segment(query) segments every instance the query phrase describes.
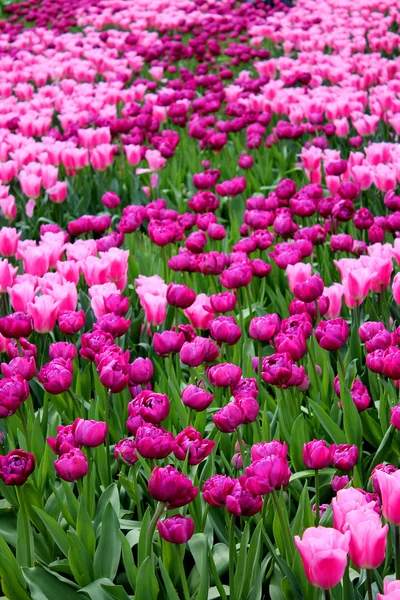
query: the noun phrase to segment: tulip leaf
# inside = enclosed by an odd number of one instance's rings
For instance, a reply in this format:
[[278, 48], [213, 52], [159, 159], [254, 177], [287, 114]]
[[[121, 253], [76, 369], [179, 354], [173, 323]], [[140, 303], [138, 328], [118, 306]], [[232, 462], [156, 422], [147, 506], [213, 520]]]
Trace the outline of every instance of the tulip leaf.
[[167, 570], [164, 565], [160, 558], [159, 565], [161, 574], [165, 587], [166, 592], [167, 594], [168, 600], [180, 600], [177, 592], [169, 575]]
[[310, 399], [309, 403], [314, 413], [318, 419], [322, 426], [331, 438], [336, 444], [343, 444], [347, 443], [347, 439], [345, 434], [340, 428], [333, 420], [325, 411], [322, 407], [315, 402]]
[[86, 549], [92, 561], [93, 560], [95, 551], [96, 539], [94, 527], [87, 510], [86, 505], [84, 498], [80, 498], [80, 503], [77, 517], [76, 528], [76, 532], [79, 538], [82, 542], [86, 548]]
[[68, 533], [68, 540], [70, 544], [70, 549], [68, 553], [68, 559], [74, 578], [80, 586], [88, 585], [94, 578], [93, 563], [82, 541], [76, 536], [75, 532]]
[[159, 593], [159, 585], [156, 577], [151, 559], [148, 556], [141, 565], [138, 572], [136, 589], [135, 590], [135, 600], [156, 600]]
[[99, 579], [105, 577], [113, 581], [117, 573], [121, 552], [121, 546], [119, 520], [111, 503], [108, 503], [103, 516], [99, 543], [96, 550], [94, 560], [94, 571], [95, 577]]
[[135, 564], [133, 556], [132, 548], [126, 536], [120, 531], [121, 546], [122, 550], [122, 560], [124, 567], [125, 572], [129, 583], [134, 592], [136, 587], [137, 576], [138, 570]]
[[14, 555], [11, 551], [4, 539], [0, 535], [0, 578], [2, 590], [5, 593], [8, 600], [29, 600], [30, 596], [26, 592], [27, 585], [24, 579], [22, 571]]
[[61, 598], [64, 600], [81, 600], [81, 596], [78, 595], [78, 588], [66, 579], [47, 570], [41, 567], [36, 567], [32, 568], [26, 568], [23, 570], [24, 576], [29, 585], [32, 600], [45, 600]]
[[346, 433], [347, 443], [352, 444], [357, 446], [361, 456], [362, 446], [362, 425], [359, 413], [352, 398], [349, 390], [345, 384], [345, 378], [343, 372], [342, 374], [339, 369], [340, 387], [340, 396], [342, 404], [344, 417], [343, 420], [345, 435]]
[[144, 561], [147, 555], [147, 537], [150, 524], [151, 520], [151, 510], [150, 505], [143, 516], [138, 545], [138, 566], [140, 567]]
[[53, 517], [49, 515], [44, 511], [37, 507], [34, 507], [35, 511], [43, 522], [54, 541], [67, 558], [70, 547], [67, 534], [65, 532]]

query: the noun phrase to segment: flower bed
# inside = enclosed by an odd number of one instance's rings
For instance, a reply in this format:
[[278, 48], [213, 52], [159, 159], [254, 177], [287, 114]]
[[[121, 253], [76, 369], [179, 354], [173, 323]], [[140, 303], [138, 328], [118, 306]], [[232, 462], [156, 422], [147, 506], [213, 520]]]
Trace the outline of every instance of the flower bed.
[[243, 2], [88, 0], [84, 2], [24, 1], [5, 7], [6, 18], [0, 22], [0, 354], [0, 578], [2, 597], [12, 600], [55, 598], [227, 600], [397, 599], [400, 593], [400, 403], [400, 245], [400, 195], [395, 194], [400, 178], [400, 12], [396, 1], [300, 0], [290, 9], [285, 3]]

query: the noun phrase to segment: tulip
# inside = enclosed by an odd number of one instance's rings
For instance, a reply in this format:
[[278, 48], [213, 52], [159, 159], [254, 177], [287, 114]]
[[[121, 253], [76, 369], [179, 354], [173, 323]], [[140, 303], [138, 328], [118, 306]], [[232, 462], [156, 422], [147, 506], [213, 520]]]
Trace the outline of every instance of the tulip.
[[27, 451], [15, 449], [9, 452], [4, 456], [0, 456], [0, 477], [5, 485], [12, 485], [21, 486], [26, 482], [30, 474], [34, 471], [36, 462], [34, 455]]
[[23, 357], [17, 356], [8, 363], [1, 363], [1, 372], [5, 378], [11, 378], [17, 375], [21, 376], [24, 380], [29, 381], [35, 376], [36, 372], [36, 363], [34, 357]]
[[343, 489], [349, 484], [350, 480], [348, 476], [346, 475], [342, 475], [344, 476], [336, 476], [332, 479], [331, 484], [332, 490], [336, 493], [341, 490]]
[[400, 525], [400, 471], [397, 470], [390, 474], [386, 473], [380, 469], [375, 475], [379, 485], [382, 501], [382, 514], [387, 520], [397, 526]]
[[167, 504], [167, 510], [171, 510], [188, 504], [197, 496], [198, 488], [193, 486], [192, 481], [184, 475], [175, 469], [171, 465], [162, 468], [155, 467], [151, 474], [149, 481], [148, 488], [150, 494], [154, 499]]
[[190, 307], [195, 302], [196, 298], [196, 293], [185, 285], [172, 283], [168, 286], [166, 295], [168, 304], [179, 308], [186, 309]]
[[86, 318], [85, 314], [83, 310], [77, 311], [60, 311], [58, 315], [58, 321], [59, 327], [61, 332], [67, 335], [72, 335], [80, 331], [86, 322]]
[[267, 384], [279, 386], [288, 383], [292, 375], [293, 369], [293, 364], [291, 356], [287, 353], [277, 353], [262, 359], [262, 377]]
[[249, 330], [249, 335], [254, 339], [260, 341], [269, 341], [279, 332], [281, 323], [279, 316], [274, 313], [260, 317], [256, 317], [251, 320]]
[[311, 527], [306, 529], [301, 540], [299, 536], [295, 536], [295, 544], [301, 556], [306, 577], [312, 585], [320, 587], [324, 589], [330, 589], [337, 585], [343, 577], [347, 562], [347, 556], [349, 548], [350, 536], [349, 531], [343, 534], [334, 529], [323, 527]]
[[2, 227], [0, 230], [0, 254], [7, 257], [15, 256], [17, 250], [19, 238], [20, 238], [22, 234], [21, 230], [18, 234], [16, 228], [6, 227]]
[[207, 338], [197, 337], [193, 341], [189, 342], [185, 342], [182, 346], [180, 352], [180, 359], [182, 363], [191, 367], [197, 367], [205, 361], [209, 346], [209, 341]]
[[168, 542], [176, 544], [182, 544], [187, 542], [192, 536], [194, 532], [194, 521], [189, 517], [184, 517], [180, 515], [175, 515], [169, 518], [168, 518], [163, 521], [159, 520], [157, 526], [160, 536]]
[[212, 506], [221, 507], [225, 505], [227, 497], [235, 487], [237, 480], [224, 475], [214, 475], [203, 484], [202, 493], [203, 500], [208, 504]]
[[243, 423], [248, 424], [254, 422], [256, 419], [260, 408], [258, 403], [256, 399], [249, 395], [241, 394], [235, 396], [233, 403], [240, 408], [243, 414]]
[[377, 594], [377, 600], [399, 600], [400, 596], [400, 580], [394, 580], [384, 579], [384, 594]]
[[104, 443], [107, 436], [108, 428], [106, 422], [91, 420], [86, 420], [79, 418], [74, 421], [72, 428], [72, 433], [74, 436], [78, 446], [83, 445], [89, 447], [96, 447]]
[[309, 469], [317, 470], [326, 468], [332, 463], [332, 454], [335, 448], [334, 446], [328, 446], [324, 440], [314, 440], [304, 444], [303, 449], [302, 456], [305, 466]]
[[265, 458], [259, 459], [246, 468], [246, 473], [245, 488], [252, 494], [256, 496], [266, 494], [282, 487], [287, 487], [291, 474], [288, 464], [287, 459], [281, 456], [271, 455]]
[[52, 297], [48, 295], [43, 295], [41, 296], [36, 296], [34, 302], [28, 302], [27, 307], [27, 311], [33, 320], [33, 328], [39, 333], [43, 334], [48, 333], [54, 329], [60, 304], [60, 301], [54, 301]]
[[81, 338], [81, 347], [79, 353], [82, 357], [92, 362], [94, 362], [96, 355], [100, 353], [104, 348], [105, 346], [109, 346], [114, 343], [113, 336], [109, 333], [105, 332], [101, 330], [97, 330], [90, 333], [83, 334]]
[[256, 380], [253, 378], [241, 378], [235, 386], [231, 386], [231, 392], [234, 397], [240, 395], [244, 395], [251, 396], [256, 399], [258, 395], [258, 386]]
[[281, 442], [278, 440], [274, 440], [270, 442], [263, 442], [255, 444], [251, 447], [251, 458], [252, 462], [265, 458], [272, 455], [279, 456], [286, 459], [287, 457], [288, 448], [286, 442]]
[[152, 361], [148, 358], [141, 358], [139, 357], [132, 362], [129, 366], [129, 378], [131, 383], [136, 384], [143, 384], [148, 382], [151, 380], [154, 371]]
[[224, 407], [217, 411], [213, 416], [213, 420], [216, 427], [221, 431], [225, 433], [233, 433], [240, 425], [244, 423], [244, 416], [240, 406], [232, 402]]
[[213, 319], [210, 324], [210, 336], [215, 340], [222, 344], [222, 343], [226, 343], [228, 345], [235, 345], [239, 340], [242, 334], [242, 333], [235, 320], [233, 316], [223, 317], [225, 316], [220, 316]]
[[374, 511], [353, 511], [347, 514], [345, 528], [351, 534], [349, 549], [350, 558], [355, 566], [360, 569], [375, 569], [379, 567], [385, 558], [388, 525], [383, 526], [379, 517]]
[[372, 501], [360, 490], [350, 487], [338, 491], [336, 498], [332, 499], [333, 522], [334, 528], [344, 533], [347, 520], [347, 515], [354, 511], [358, 512], [363, 511], [369, 512], [374, 509], [375, 503]]
[[66, 360], [61, 358], [57, 358], [44, 365], [39, 371], [37, 376], [38, 380], [43, 386], [46, 392], [55, 395], [59, 394], [68, 390], [72, 383], [73, 366], [70, 359]]
[[251, 516], [257, 513], [262, 509], [263, 501], [262, 497], [259, 495], [254, 496], [249, 492], [238, 482], [226, 497], [226, 507], [228, 511], [236, 516]]
[[118, 195], [112, 191], [108, 191], [102, 196], [101, 200], [103, 205], [107, 208], [113, 209], [120, 205], [121, 201]]
[[49, 351], [49, 358], [52, 360], [58, 358], [62, 358], [66, 360], [69, 359], [73, 360], [77, 354], [77, 350], [74, 344], [69, 343], [65, 342], [59, 342], [50, 344]]
[[58, 432], [56, 438], [48, 437], [46, 441], [51, 449], [54, 453], [60, 455], [66, 453], [70, 451], [74, 448], [78, 448], [81, 446], [77, 442], [72, 431], [72, 425], [63, 426], [59, 424], [57, 431]]
[[156, 353], [160, 356], [165, 357], [169, 356], [169, 354], [174, 353], [174, 354], [180, 351], [185, 342], [185, 337], [183, 333], [178, 333], [174, 331], [170, 331], [166, 330], [160, 334], [158, 332], [154, 334], [153, 339], [153, 346]]
[[129, 298], [123, 296], [119, 293], [113, 293], [108, 296], [104, 298], [104, 307], [107, 313], [113, 313], [119, 316], [125, 316], [129, 309]]
[[5, 337], [18, 339], [22, 337], [28, 337], [32, 333], [33, 327], [33, 322], [31, 316], [27, 315], [22, 312], [16, 312], [12, 314], [1, 318], [0, 319], [0, 333]]
[[287, 334], [282, 332], [276, 335], [274, 339], [274, 343], [275, 349], [277, 353], [288, 353], [291, 357], [293, 361], [297, 361], [301, 359], [306, 353], [307, 349], [306, 342], [303, 332], [300, 330], [295, 333], [291, 333]]
[[242, 372], [241, 368], [239, 366], [229, 363], [223, 363], [210, 367], [207, 371], [207, 376], [211, 384], [216, 387], [224, 387], [235, 386], [241, 378]]
[[188, 465], [196, 465], [203, 461], [214, 449], [216, 443], [212, 440], [204, 440], [201, 434], [192, 427], [188, 427], [175, 437], [175, 445], [173, 450], [174, 454], [178, 460], [185, 460], [188, 455]]
[[320, 321], [315, 330], [315, 336], [318, 343], [324, 350], [337, 350], [345, 344], [349, 335], [349, 330], [348, 325], [344, 319], [338, 318], [327, 321]]
[[138, 453], [145, 458], [158, 459], [163, 459], [171, 453], [174, 447], [174, 438], [173, 434], [160, 427], [145, 423], [136, 430], [136, 444]]
[[[205, 330], [209, 328], [210, 323], [213, 318], [213, 312], [211, 308], [210, 299], [207, 295], [202, 293], [203, 294], [198, 294], [195, 301], [191, 306], [184, 310], [185, 315], [191, 322], [194, 327]], [[207, 307], [208, 311], [203, 307]]]
[[111, 393], [118, 393], [127, 387], [129, 380], [128, 370], [127, 365], [116, 357], [114, 358], [110, 357], [106, 362], [100, 363], [98, 367], [100, 381], [104, 387], [108, 388]]
[[167, 395], [153, 392], [149, 390], [144, 390], [133, 399], [128, 405], [128, 412], [129, 416], [133, 416], [140, 415], [144, 421], [157, 425], [167, 418], [170, 412], [170, 404]]
[[121, 440], [115, 444], [114, 449], [114, 455], [116, 460], [120, 460], [127, 465], [131, 466], [138, 461], [137, 451], [137, 446], [136, 441], [130, 438], [126, 438]]
[[236, 294], [229, 292], [224, 292], [213, 295], [209, 297], [211, 307], [214, 312], [219, 312], [223, 313], [233, 311], [236, 306]]
[[65, 481], [72, 482], [85, 476], [88, 472], [88, 463], [85, 455], [79, 448], [75, 448], [63, 454], [53, 463], [58, 476]]
[[353, 469], [358, 460], [359, 454], [357, 446], [353, 445], [346, 444], [342, 444], [334, 447], [332, 457], [332, 461], [335, 468], [339, 470], [347, 472]]
[[248, 286], [251, 281], [253, 275], [251, 265], [244, 263], [232, 263], [222, 274], [220, 278], [220, 284], [229, 289], [236, 289], [242, 287]]
[[200, 412], [204, 410], [210, 406], [214, 398], [214, 395], [201, 388], [191, 384], [182, 390], [182, 403], [195, 411]]

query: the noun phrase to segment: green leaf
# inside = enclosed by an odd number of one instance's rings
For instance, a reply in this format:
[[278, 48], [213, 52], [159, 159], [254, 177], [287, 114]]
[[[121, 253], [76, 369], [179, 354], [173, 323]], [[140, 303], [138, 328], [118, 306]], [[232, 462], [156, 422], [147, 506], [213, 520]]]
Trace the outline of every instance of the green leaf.
[[70, 545], [70, 549], [68, 553], [68, 559], [74, 578], [80, 586], [86, 586], [95, 579], [93, 569], [93, 564], [89, 555], [85, 547], [81, 541], [76, 535], [74, 531], [67, 535]]
[[135, 592], [135, 600], [156, 600], [159, 593], [159, 585], [154, 570], [151, 559], [147, 557], [139, 568], [137, 579], [137, 584]]
[[204, 535], [202, 542], [203, 551], [202, 552], [202, 557], [200, 573], [200, 583], [197, 596], [196, 597], [197, 600], [208, 600], [208, 595], [210, 579], [208, 564], [208, 550], [207, 539]]
[[117, 515], [119, 514], [120, 506], [120, 501], [119, 496], [118, 489], [117, 485], [113, 483], [108, 487], [104, 491], [101, 496], [97, 504], [96, 514], [94, 521], [94, 526], [96, 531], [102, 521], [104, 513], [106, 508], [109, 503], [113, 506], [114, 510]]
[[242, 590], [244, 582], [244, 578], [246, 574], [247, 558], [247, 549], [249, 538], [250, 533], [249, 528], [249, 524], [247, 521], [242, 536], [238, 556], [234, 580], [234, 585], [235, 597], [240, 598], [242, 593]]
[[147, 555], [147, 535], [149, 528], [151, 520], [151, 510], [149, 506], [143, 516], [142, 525], [140, 532], [138, 547], [138, 566], [140, 567], [144, 561]]
[[99, 543], [95, 553], [94, 562], [94, 574], [97, 579], [104, 577], [108, 578], [113, 581], [117, 572], [121, 554], [121, 545], [119, 520], [111, 503], [109, 503], [104, 512]]
[[314, 413], [322, 426], [331, 438], [336, 444], [346, 444], [347, 440], [346, 436], [340, 428], [325, 411], [322, 407], [315, 402], [310, 399], [309, 403]]
[[67, 534], [66, 533], [57, 522], [55, 519], [54, 519], [44, 511], [37, 507], [34, 507], [35, 511], [43, 522], [54, 541], [58, 547], [63, 553], [67, 558], [70, 547]]
[[302, 456], [303, 446], [305, 443], [309, 441], [309, 435], [307, 425], [304, 417], [301, 413], [297, 418], [294, 423], [292, 429], [291, 436], [290, 457], [296, 471], [300, 471], [304, 469], [304, 464]]
[[137, 574], [138, 570], [135, 564], [131, 547], [126, 536], [120, 531], [120, 535], [122, 550], [122, 559], [125, 571], [130, 585], [134, 592], [136, 587]]
[[311, 507], [308, 491], [307, 483], [305, 483], [300, 499], [297, 510], [296, 515], [293, 521], [291, 528], [293, 536], [297, 535], [301, 536], [305, 529], [314, 525], [314, 519]]
[[93, 560], [95, 552], [96, 539], [94, 527], [86, 507], [86, 504], [83, 498], [81, 498], [77, 517], [76, 528], [77, 535], [84, 545], [91, 559]]
[[31, 593], [32, 600], [51, 600], [59, 598], [63, 600], [81, 600], [76, 587], [66, 579], [51, 573], [48, 570], [41, 567], [36, 567], [32, 568], [24, 568], [23, 570], [24, 576], [28, 583]]
[[162, 578], [164, 583], [167, 594], [168, 600], [180, 600], [179, 595], [178, 595], [170, 577], [161, 559], [159, 561], [159, 565], [161, 573]]
[[246, 568], [244, 580], [243, 590], [242, 594], [244, 598], [247, 598], [256, 578], [257, 569], [259, 569], [259, 562], [261, 547], [261, 529], [263, 525], [262, 519], [260, 520], [252, 535], [247, 555]]
[[20, 567], [14, 555], [2, 537], [0, 537], [0, 574], [2, 590], [8, 600], [29, 600], [29, 596], [26, 591], [26, 584]]
[[34, 543], [33, 534], [23, 497], [24, 493], [21, 486], [19, 489], [18, 496], [21, 501], [17, 517], [17, 529], [16, 552], [17, 561], [21, 567], [29, 567], [33, 566], [34, 554]]

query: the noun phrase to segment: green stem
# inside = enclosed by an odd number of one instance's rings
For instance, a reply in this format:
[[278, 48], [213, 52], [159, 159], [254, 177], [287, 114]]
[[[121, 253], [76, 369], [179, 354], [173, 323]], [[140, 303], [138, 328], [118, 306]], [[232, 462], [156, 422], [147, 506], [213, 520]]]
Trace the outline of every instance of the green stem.
[[282, 533], [285, 540], [285, 551], [286, 557], [289, 562], [289, 566], [291, 566], [293, 560], [294, 552], [294, 544], [292, 534], [290, 530], [288, 521], [283, 512], [281, 504], [278, 497], [277, 491], [274, 489], [272, 492], [272, 496], [275, 507], [281, 526]]
[[157, 522], [159, 519], [166, 505], [166, 503], [159, 502], [157, 506], [154, 514], [149, 526], [147, 537], [147, 549], [146, 556], [150, 556], [152, 551], [152, 547], [153, 537]]
[[240, 289], [238, 289], [237, 292], [237, 302], [239, 314], [240, 327], [243, 337], [245, 334], [245, 330], [243, 312], [243, 308], [241, 298]]
[[341, 355], [340, 348], [337, 352], [338, 361], [342, 372], [343, 377], [345, 377], [346, 373], [345, 367], [342, 356]]
[[325, 596], [325, 600], [330, 600], [331, 598], [330, 590], [329, 589], [325, 589], [327, 590], [324, 590]]
[[138, 485], [137, 480], [138, 472], [137, 465], [134, 465], [134, 466], [130, 468], [130, 474], [132, 474], [132, 481], [134, 492], [136, 504], [138, 520], [142, 522], [142, 518], [143, 514], [142, 513], [141, 502]]
[[182, 543], [181, 545], [177, 547], [178, 562], [178, 566], [182, 587], [183, 592], [184, 600], [190, 600], [191, 596], [189, 590], [183, 562], [185, 551], [185, 547]]
[[367, 591], [368, 595], [368, 600], [373, 600], [372, 585], [371, 570], [366, 568]]
[[[107, 472], [108, 484], [111, 484], [112, 480], [111, 474], [111, 470], [110, 447], [110, 439], [109, 428], [108, 430], [106, 440], [106, 456]], [[109, 420], [109, 409], [111, 397], [112, 396], [111, 392], [107, 392], [105, 398], [105, 421], [108, 426]]]
[[318, 527], [319, 523], [320, 500], [319, 478], [319, 472], [317, 468], [315, 471], [315, 526]]
[[21, 405], [18, 409], [18, 411], [17, 411], [22, 423], [23, 429], [27, 447], [28, 451], [30, 448], [30, 440], [29, 431], [27, 426], [27, 422], [24, 410], [24, 407]]
[[258, 388], [258, 393], [260, 396], [261, 392], [262, 376], [261, 377], [262, 369], [262, 343], [259, 339], [257, 342], [258, 354], [258, 370], [257, 374]]
[[179, 308], [177, 307], [175, 307], [175, 331], [178, 332], [179, 324]]
[[162, 251], [163, 269], [164, 281], [168, 280], [167, 279], [168, 271], [168, 266], [166, 252], [165, 246], [162, 246], [161, 251]]
[[232, 600], [235, 598], [234, 589], [234, 582], [235, 568], [236, 554], [235, 531], [235, 515], [230, 514], [229, 528], [229, 588], [230, 592], [229, 595]]
[[240, 430], [239, 426], [236, 430], [237, 438], [239, 445], [241, 457], [242, 457], [243, 469], [245, 468], [245, 456], [246, 458], [245, 446]]

